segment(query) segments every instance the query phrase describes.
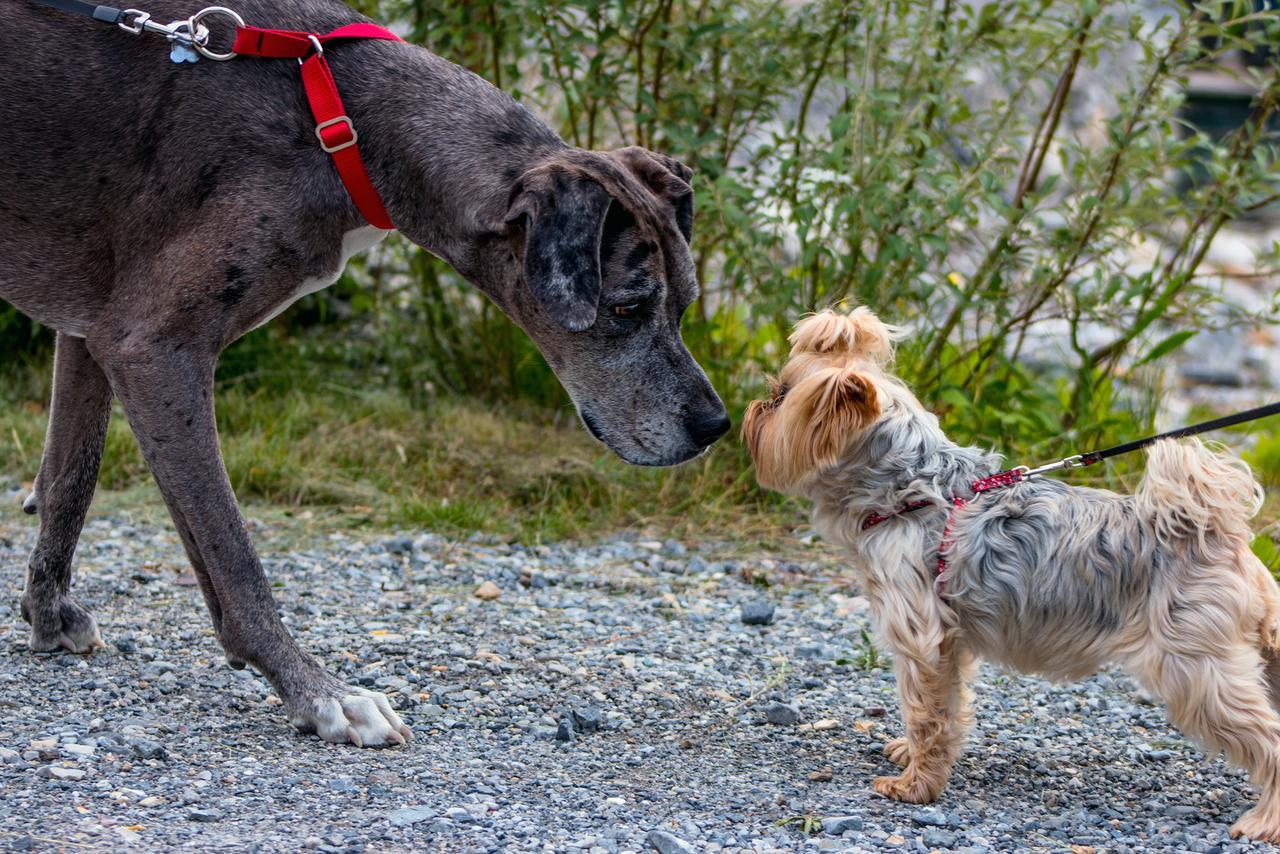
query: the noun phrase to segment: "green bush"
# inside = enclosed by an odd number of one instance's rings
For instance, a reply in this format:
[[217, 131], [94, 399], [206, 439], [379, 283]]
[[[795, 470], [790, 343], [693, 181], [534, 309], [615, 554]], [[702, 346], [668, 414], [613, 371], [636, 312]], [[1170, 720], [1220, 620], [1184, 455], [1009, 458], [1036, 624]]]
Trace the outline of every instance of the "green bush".
[[[1276, 42], [1280, 19], [1247, 3], [1215, 2], [1146, 22], [1132, 3], [1009, 1], [984, 5], [916, 0], [880, 3], [653, 0], [647, 2], [512, 0], [477, 5], [385, 0], [362, 5], [380, 19], [410, 21], [413, 37], [508, 89], [540, 111], [569, 141], [589, 148], [641, 143], [694, 164], [698, 206], [694, 248], [705, 291], [685, 322], [688, 343], [736, 409], [759, 390], [761, 373], [777, 366], [789, 327], [804, 312], [845, 300], [864, 303], [913, 332], [900, 353], [901, 371], [958, 437], [1045, 455], [1130, 434], [1148, 425], [1159, 384], [1158, 364], [1200, 328], [1217, 294], [1198, 266], [1224, 223], [1276, 199], [1276, 141], [1266, 130], [1279, 96], [1274, 65], [1247, 72], [1259, 92], [1253, 116], [1237, 132], [1216, 141], [1179, 121], [1183, 80], [1233, 48]], [[489, 388], [495, 394], [555, 402], [559, 393], [527, 342], [488, 306], [473, 299], [451, 271], [417, 250], [400, 245], [352, 277], [400, 317], [377, 316], [389, 372], [410, 387]], [[1047, 321], [1061, 329], [1063, 367], [1048, 371], [1030, 366], [1024, 349]], [[1066, 119], [1082, 97], [1102, 92], [1111, 102], [1098, 121], [1072, 125]], [[1155, 263], [1137, 268], [1128, 249], [1140, 242], [1155, 250]], [[1208, 177], [1179, 194], [1172, 177], [1193, 171]], [[407, 268], [414, 283], [395, 290], [390, 276]], [[1108, 337], [1090, 342], [1084, 331], [1102, 325]]]

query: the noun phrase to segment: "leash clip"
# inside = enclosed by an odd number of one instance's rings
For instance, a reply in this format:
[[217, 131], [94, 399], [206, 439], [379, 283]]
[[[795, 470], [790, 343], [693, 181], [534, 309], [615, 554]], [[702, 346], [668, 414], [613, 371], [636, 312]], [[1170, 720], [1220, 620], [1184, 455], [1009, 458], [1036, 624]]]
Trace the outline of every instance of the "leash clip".
[[133, 35], [140, 35], [146, 29], [151, 17], [149, 13], [136, 9], [127, 9], [123, 11], [121, 19], [117, 24], [120, 29]]
[[1067, 458], [1032, 469], [1026, 466], [1018, 466], [1013, 470], [1020, 472], [1024, 478], [1028, 478], [1039, 475], [1060, 470], [1082, 467], [1086, 466], [1082, 455], [1077, 454]]

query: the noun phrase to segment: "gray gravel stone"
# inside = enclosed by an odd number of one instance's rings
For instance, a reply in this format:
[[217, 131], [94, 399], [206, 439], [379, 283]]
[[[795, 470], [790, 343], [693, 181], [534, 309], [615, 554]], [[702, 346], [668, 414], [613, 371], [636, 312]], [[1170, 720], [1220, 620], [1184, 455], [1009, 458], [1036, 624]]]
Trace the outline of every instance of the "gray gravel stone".
[[580, 733], [593, 733], [600, 729], [602, 720], [602, 714], [598, 708], [588, 707], [580, 709], [575, 709], [571, 712], [574, 728]]
[[684, 840], [666, 831], [654, 830], [647, 834], [647, 843], [662, 854], [691, 854], [695, 851], [694, 847]]
[[435, 818], [436, 812], [427, 807], [423, 806], [411, 806], [398, 809], [391, 813], [387, 818], [392, 825], [399, 827], [407, 827]]
[[797, 724], [801, 719], [801, 714], [798, 708], [793, 704], [774, 702], [767, 705], [764, 710], [766, 719], [769, 723], [784, 726], [791, 726]]
[[775, 616], [775, 606], [767, 601], [757, 600], [743, 603], [740, 608], [740, 614], [741, 622], [747, 625], [757, 625], [766, 626], [772, 624]]
[[863, 828], [864, 822], [862, 816], [840, 816], [824, 818], [821, 823], [823, 832], [830, 835], [838, 836], [850, 831], [858, 831]]
[[927, 848], [932, 849], [950, 849], [955, 847], [959, 838], [957, 834], [936, 828], [931, 828], [926, 830], [922, 837], [922, 841]]

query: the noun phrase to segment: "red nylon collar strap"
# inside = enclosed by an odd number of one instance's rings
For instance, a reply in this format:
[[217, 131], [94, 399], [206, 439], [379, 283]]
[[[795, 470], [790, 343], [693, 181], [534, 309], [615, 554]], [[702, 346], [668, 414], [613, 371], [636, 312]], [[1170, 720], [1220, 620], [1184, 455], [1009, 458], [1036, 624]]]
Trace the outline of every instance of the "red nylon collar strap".
[[[984, 492], [1011, 486], [1026, 481], [1027, 475], [1023, 469], [1013, 469], [994, 474], [973, 482], [971, 488], [974, 493], [973, 498], [954, 497], [950, 500], [952, 507], [947, 519], [939, 546], [936, 575], [940, 576], [945, 572], [947, 565], [945, 554], [953, 539], [953, 528], [956, 514]], [[866, 531], [897, 516], [933, 505], [927, 498], [909, 502], [886, 514], [874, 512], [864, 519], [860, 529]]]
[[316, 123], [315, 132], [322, 148], [331, 156], [343, 183], [360, 213], [371, 225], [388, 231], [395, 228], [366, 169], [357, 145], [358, 135], [343, 106], [335, 79], [323, 54], [323, 45], [336, 40], [369, 39], [403, 41], [384, 27], [366, 23], [357, 23], [341, 27], [324, 35], [297, 31], [270, 30], [246, 26], [238, 28], [233, 50], [236, 55], [269, 58], [296, 58], [302, 61], [301, 71], [304, 88]]

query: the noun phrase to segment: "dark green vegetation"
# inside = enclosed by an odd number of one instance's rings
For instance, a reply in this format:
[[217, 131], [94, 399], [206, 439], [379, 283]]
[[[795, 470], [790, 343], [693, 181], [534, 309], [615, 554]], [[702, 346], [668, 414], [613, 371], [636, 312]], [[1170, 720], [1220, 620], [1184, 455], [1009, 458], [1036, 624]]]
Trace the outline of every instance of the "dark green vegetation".
[[[384, 20], [409, 21], [414, 39], [483, 75], [531, 105], [573, 144], [596, 148], [635, 143], [663, 150], [695, 166], [698, 211], [693, 244], [705, 291], [686, 319], [686, 339], [737, 416], [785, 351], [786, 330], [804, 311], [845, 300], [872, 305], [885, 319], [910, 325], [898, 368], [958, 440], [994, 445], [1016, 460], [1037, 461], [1147, 432], [1168, 357], [1211, 317], [1220, 290], [1201, 262], [1222, 228], [1276, 200], [1276, 140], [1267, 134], [1280, 94], [1273, 60], [1237, 72], [1259, 93], [1245, 123], [1213, 140], [1180, 122], [1184, 81], [1231, 50], [1280, 41], [1280, 20], [1247, 2], [1211, 2], [1158, 21], [1134, 16], [1134, 3], [1010, 1], [979, 6], [946, 0], [873, 3], [694, 0], [431, 2], [424, 0], [357, 0], [356, 5]], [[342, 506], [379, 523], [497, 529], [536, 538], [648, 522], [704, 529], [765, 530], [771, 518], [794, 519], [795, 507], [759, 494], [736, 440], [680, 472], [634, 472], [614, 462], [571, 425], [573, 412], [528, 340], [442, 264], [402, 242], [392, 242], [352, 267], [339, 285], [314, 297], [228, 351], [220, 372], [220, 418], [233, 480], [242, 497], [288, 504]], [[0, 471], [30, 478], [42, 438], [49, 338], [0, 306]], [[145, 479], [123, 423], [114, 426], [103, 484], [118, 489]], [[1062, 364], [1048, 367], [1025, 354], [1056, 323]], [[1104, 477], [1122, 478], [1134, 465], [1127, 460]]]

